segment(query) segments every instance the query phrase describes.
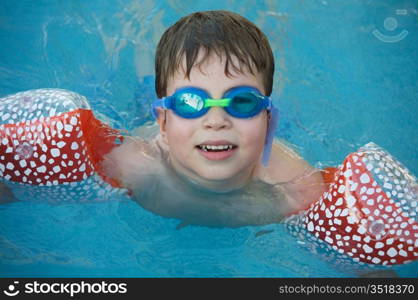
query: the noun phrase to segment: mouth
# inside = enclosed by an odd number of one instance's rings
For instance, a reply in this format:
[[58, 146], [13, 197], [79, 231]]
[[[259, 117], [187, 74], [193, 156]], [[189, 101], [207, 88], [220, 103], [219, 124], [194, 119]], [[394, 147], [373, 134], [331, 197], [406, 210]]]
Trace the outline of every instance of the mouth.
[[232, 144], [218, 145], [212, 145], [203, 144], [195, 146], [198, 148], [198, 149], [207, 152], [216, 152], [225, 151], [229, 151], [233, 149], [237, 148], [237, 146]]
[[214, 161], [224, 160], [230, 157], [234, 154], [238, 147], [236, 144], [231, 143], [227, 141], [208, 141], [210, 142], [205, 142], [196, 146], [198, 150], [206, 159]]

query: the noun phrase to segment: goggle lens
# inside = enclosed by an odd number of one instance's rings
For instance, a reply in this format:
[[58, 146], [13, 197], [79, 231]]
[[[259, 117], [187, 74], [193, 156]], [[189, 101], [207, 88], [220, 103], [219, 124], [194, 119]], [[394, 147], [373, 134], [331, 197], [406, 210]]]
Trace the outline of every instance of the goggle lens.
[[261, 100], [255, 94], [248, 92], [244, 93], [241, 93], [233, 97], [228, 107], [227, 106], [227, 111], [231, 113], [233, 116], [240, 117], [250, 117], [255, 115], [260, 112], [261, 104]]
[[174, 103], [174, 109], [180, 116], [191, 117], [192, 117], [197, 114], [202, 110], [204, 109], [204, 99], [200, 96], [196, 94], [192, 93], [179, 93], [181, 94], [175, 96]]
[[[221, 106], [225, 106], [226, 111], [232, 116], [240, 118], [248, 118], [256, 115], [263, 109], [262, 104], [262, 99], [252, 92], [244, 92], [233, 96], [228, 102], [228, 105], [218, 105]], [[173, 106], [175, 112], [180, 116], [187, 118], [195, 118], [205, 114], [208, 109], [212, 106], [219, 106], [217, 105], [205, 105], [205, 99], [200, 95], [188, 92], [184, 92], [176, 95], [175, 94]], [[221, 100], [210, 100], [212, 104], [223, 101], [224, 104], [225, 99]]]

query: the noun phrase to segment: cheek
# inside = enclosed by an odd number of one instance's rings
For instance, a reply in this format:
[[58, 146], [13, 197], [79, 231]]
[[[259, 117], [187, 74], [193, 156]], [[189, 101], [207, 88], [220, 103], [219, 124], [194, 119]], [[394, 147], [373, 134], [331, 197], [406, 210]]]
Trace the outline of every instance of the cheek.
[[236, 125], [238, 129], [239, 127], [240, 134], [242, 138], [242, 142], [249, 146], [252, 146], [255, 150], [263, 147], [264, 145], [267, 127], [267, 122], [265, 117], [261, 117], [256, 119], [253, 119], [247, 122], [243, 121]]
[[180, 118], [171, 114], [172, 115], [167, 115], [166, 124], [166, 130], [167, 140], [170, 147], [185, 145], [185, 143], [190, 142], [194, 132], [193, 128], [195, 128], [196, 124], [192, 124], [194, 120], [188, 120]]

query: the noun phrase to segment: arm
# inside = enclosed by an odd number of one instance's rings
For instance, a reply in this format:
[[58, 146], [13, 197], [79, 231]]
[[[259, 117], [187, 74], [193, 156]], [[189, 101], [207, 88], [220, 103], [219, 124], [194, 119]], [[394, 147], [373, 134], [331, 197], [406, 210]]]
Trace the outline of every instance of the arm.
[[291, 181], [283, 184], [287, 200], [291, 209], [290, 214], [296, 213], [302, 210], [306, 210], [311, 204], [319, 200], [322, 195], [327, 189], [327, 185], [324, 181], [321, 173], [322, 171], [314, 168], [307, 163], [306, 163], [303, 171], [301, 171], [301, 174]]
[[120, 182], [125, 187], [131, 190], [135, 197], [135, 190], [141, 189], [150, 175], [158, 174], [161, 170], [161, 154], [155, 142], [151, 141], [149, 142], [137, 137], [126, 137], [124, 143], [120, 146], [114, 149], [104, 157], [104, 161], [102, 163], [103, 169], [106, 175]]
[[3, 204], [11, 202], [18, 201], [14, 196], [10, 189], [4, 184], [0, 182], [0, 204]]
[[273, 144], [271, 160], [265, 171], [265, 175], [266, 181], [277, 186], [286, 196], [286, 207], [287, 214], [291, 214], [307, 208], [312, 203], [317, 201], [326, 190], [327, 185], [324, 181], [320, 170], [313, 167], [292, 149], [288, 146], [281, 142]]

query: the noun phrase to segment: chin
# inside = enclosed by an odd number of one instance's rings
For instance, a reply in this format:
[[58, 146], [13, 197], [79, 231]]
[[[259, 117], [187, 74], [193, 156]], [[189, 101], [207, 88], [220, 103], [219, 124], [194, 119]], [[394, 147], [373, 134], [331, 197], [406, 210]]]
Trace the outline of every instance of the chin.
[[230, 180], [234, 178], [239, 177], [240, 173], [238, 169], [232, 169], [228, 167], [224, 166], [219, 166], [221, 167], [211, 167], [209, 168], [207, 167], [199, 172], [197, 172], [198, 176], [202, 178], [203, 179], [213, 181], [219, 181]]

